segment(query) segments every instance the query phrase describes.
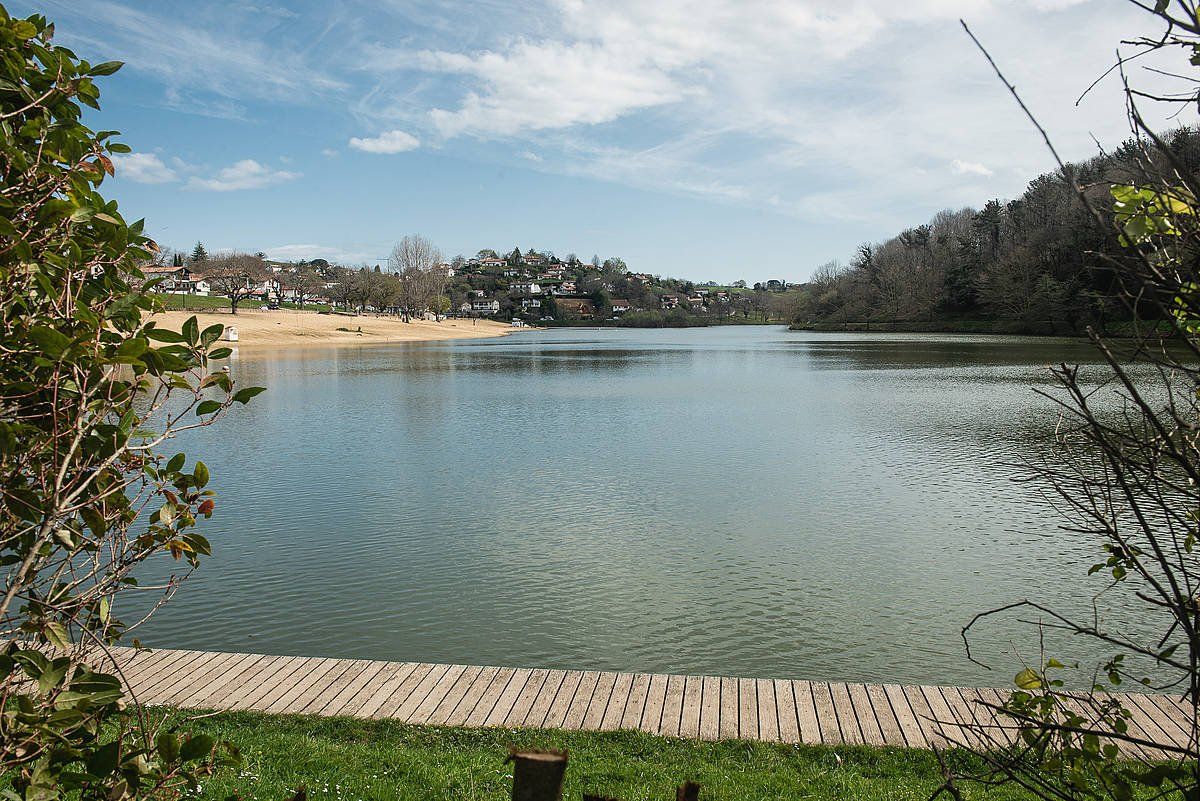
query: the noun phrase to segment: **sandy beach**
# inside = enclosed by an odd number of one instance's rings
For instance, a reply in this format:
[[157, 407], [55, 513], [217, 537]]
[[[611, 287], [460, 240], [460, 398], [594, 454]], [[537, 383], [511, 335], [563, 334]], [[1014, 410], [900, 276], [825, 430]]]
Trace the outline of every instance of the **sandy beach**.
[[190, 316], [197, 316], [201, 329], [215, 323], [236, 327], [239, 337], [238, 348], [273, 348], [415, 342], [503, 336], [523, 330], [501, 322], [479, 319], [453, 319], [440, 322], [416, 321], [405, 323], [396, 317], [351, 316], [287, 310], [266, 311], [256, 310], [239, 310], [238, 315], [216, 312], [168, 311], [153, 316], [159, 326], [178, 330]]

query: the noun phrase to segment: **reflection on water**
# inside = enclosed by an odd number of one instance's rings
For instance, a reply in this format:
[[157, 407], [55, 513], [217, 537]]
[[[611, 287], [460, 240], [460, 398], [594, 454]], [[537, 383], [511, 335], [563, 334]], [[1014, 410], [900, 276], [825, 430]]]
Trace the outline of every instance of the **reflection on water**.
[[1004, 683], [1013, 675], [1012, 637], [1027, 651], [1032, 638], [1007, 624], [989, 626], [981, 649], [1005, 666], [994, 675], [965, 660], [958, 630], [977, 610], [1027, 596], [1078, 605], [1091, 585], [1083, 576], [1094, 547], [1060, 531], [1045, 504], [1012, 480], [1013, 464], [1034, 456], [1055, 422], [1049, 404], [1032, 392], [1052, 362], [1094, 359], [1085, 343], [1020, 338], [813, 334], [749, 327], [676, 331], [564, 331], [524, 333], [500, 340], [294, 351], [234, 361], [235, 377], [270, 390], [214, 428], [186, 438], [182, 445], [210, 463], [221, 498], [208, 530], [217, 553], [145, 630], [143, 640], [164, 646], [471, 663], [897, 681]]

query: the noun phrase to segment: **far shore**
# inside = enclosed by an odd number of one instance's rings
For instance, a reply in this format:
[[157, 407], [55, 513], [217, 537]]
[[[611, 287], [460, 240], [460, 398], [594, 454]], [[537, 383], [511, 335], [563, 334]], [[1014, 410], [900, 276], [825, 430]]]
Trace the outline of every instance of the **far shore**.
[[152, 316], [158, 326], [178, 331], [189, 317], [196, 316], [202, 329], [216, 323], [236, 328], [238, 334], [237, 347], [250, 349], [381, 344], [497, 337], [530, 329], [486, 319], [451, 319], [438, 322], [416, 320], [406, 323], [397, 317], [362, 315], [322, 314], [314, 311], [241, 309], [237, 313], [206, 311], [165, 311]]

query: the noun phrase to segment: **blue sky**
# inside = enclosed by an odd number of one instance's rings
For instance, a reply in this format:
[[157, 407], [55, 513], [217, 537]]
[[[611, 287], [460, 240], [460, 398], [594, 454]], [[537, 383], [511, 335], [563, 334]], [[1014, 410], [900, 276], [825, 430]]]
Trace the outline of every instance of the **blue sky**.
[[[557, 0], [522, 2], [363, 1], [242, 3], [105, 0], [10, 4], [12, 13], [44, 13], [57, 23], [57, 40], [93, 61], [120, 59], [127, 67], [102, 83], [102, 112], [92, 124], [120, 130], [134, 150], [105, 188], [165, 246], [266, 251], [270, 256], [379, 263], [402, 235], [424, 233], [448, 255], [519, 247], [623, 257], [634, 270], [699, 279], [804, 279], [819, 263], [850, 256], [856, 245], [925, 221], [937, 210], [1015, 196], [1035, 174], [1053, 168], [1049, 155], [958, 25], [963, 16], [1014, 80], [1068, 157], [1082, 158], [1126, 136], [1118, 83], [1110, 78], [1077, 106], [1076, 97], [1108, 66], [1121, 39], [1155, 31], [1125, 0], [913, 0], [899, 4], [862, 0]], [[1146, 85], [1161, 79], [1135, 70], [1134, 79]]]

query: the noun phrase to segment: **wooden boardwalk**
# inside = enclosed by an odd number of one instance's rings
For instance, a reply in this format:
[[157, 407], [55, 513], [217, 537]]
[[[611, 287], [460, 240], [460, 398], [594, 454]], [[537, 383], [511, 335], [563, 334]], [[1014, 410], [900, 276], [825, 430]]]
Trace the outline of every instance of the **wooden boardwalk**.
[[[493, 667], [178, 650], [137, 651], [122, 648], [113, 652], [126, 686], [140, 703], [191, 708], [397, 719], [412, 724], [479, 727], [548, 728], [600, 731], [626, 729], [673, 737], [704, 739], [738, 739], [811, 744], [861, 744], [924, 748], [972, 740], [961, 728], [962, 723], [997, 725], [986, 703], [1000, 703], [1003, 691], [960, 687], [856, 683]], [[1191, 707], [1172, 695], [1124, 695], [1132, 716], [1131, 733], [1149, 740], [1187, 745]], [[1132, 756], [1155, 758], [1163, 755], [1132, 748]]]

